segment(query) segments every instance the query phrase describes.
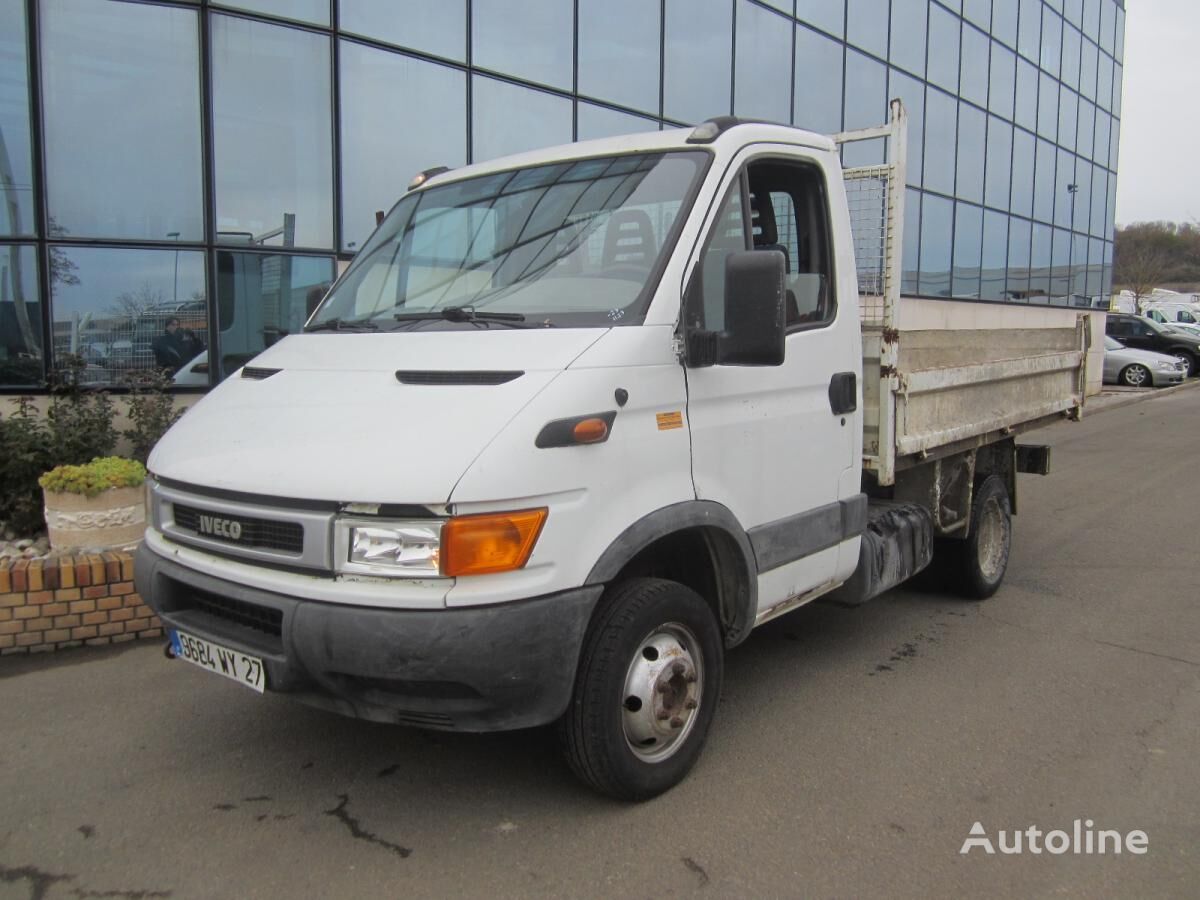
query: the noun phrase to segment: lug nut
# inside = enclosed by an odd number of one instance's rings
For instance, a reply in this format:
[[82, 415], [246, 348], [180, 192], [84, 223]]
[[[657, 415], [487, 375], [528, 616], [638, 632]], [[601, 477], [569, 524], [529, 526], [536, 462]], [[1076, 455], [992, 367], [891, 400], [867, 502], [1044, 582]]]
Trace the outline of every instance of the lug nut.
[[656, 691], [661, 694], [667, 694], [670, 690], [670, 686], [665, 682], [659, 682], [656, 686]]
[[672, 672], [676, 675], [683, 675], [686, 668], [682, 661], [676, 660], [672, 665]]
[[670, 713], [665, 710], [659, 710], [656, 715], [656, 718], [661, 721], [665, 721], [670, 717]]
[[683, 725], [683, 719], [677, 716], [671, 719], [670, 724], [671, 728], [676, 729], [680, 729]]
[[686, 683], [692, 684], [696, 682], [697, 678], [694, 672], [689, 672], [685, 678]]
[[689, 698], [685, 703], [685, 708], [691, 710], [698, 708], [698, 704], [696, 700]]

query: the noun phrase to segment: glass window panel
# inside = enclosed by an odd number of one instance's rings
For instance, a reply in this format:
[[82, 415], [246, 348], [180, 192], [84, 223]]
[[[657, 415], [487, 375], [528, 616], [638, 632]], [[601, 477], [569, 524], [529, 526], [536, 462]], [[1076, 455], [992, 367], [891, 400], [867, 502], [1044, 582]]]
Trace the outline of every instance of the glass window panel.
[[1091, 190], [1092, 202], [1090, 212], [1090, 233], [1098, 237], [1105, 237], [1105, 231], [1108, 172], [1100, 166], [1093, 166], [1091, 170]]
[[173, 237], [196, 241], [204, 238], [198, 23], [195, 10], [83, 0], [49, 0], [42, 5], [43, 79], [47, 200], [53, 236], [94, 237], [163, 240]]
[[1028, 129], [1035, 130], [1037, 124], [1038, 74], [1035, 67], [1023, 59], [1018, 59], [1016, 73], [1015, 122]]
[[1084, 0], [1083, 29], [1085, 35], [1094, 41], [1098, 41], [1100, 20], [1100, 8], [1101, 2], [1106, 2], [1106, 0]]
[[888, 47], [889, 0], [847, 0], [847, 22], [846, 41], [881, 58], [886, 58]]
[[1102, 301], [1101, 290], [1101, 273], [1103, 262], [1103, 242], [1092, 238], [1088, 243], [1088, 250], [1085, 289], [1085, 293], [1090, 299], [1093, 306], [1097, 305], [1097, 301]]
[[1062, 229], [1055, 228], [1053, 232], [1052, 245], [1052, 263], [1050, 275], [1050, 296], [1065, 303], [1062, 298], [1067, 298], [1070, 292], [1070, 266], [1072, 247], [1070, 233]]
[[1019, 22], [1018, 49], [1019, 53], [1028, 59], [1035, 62], [1039, 61], [1041, 29], [1041, 5], [1040, 0], [1020, 0], [1019, 11]]
[[1077, 132], [1079, 113], [1079, 96], [1065, 87], [1060, 90], [1058, 134], [1058, 144], [1072, 150], [1077, 147]]
[[1093, 161], [1106, 166], [1110, 164], [1110, 156], [1109, 151], [1113, 120], [1107, 113], [1097, 110], [1095, 115], [1096, 125], [1094, 148], [1092, 156]]
[[462, 71], [343, 40], [341, 50], [342, 249], [354, 252], [374, 229], [377, 211], [387, 211], [405, 193], [409, 180], [420, 171], [440, 165], [456, 167], [466, 163], [466, 76]]
[[1102, 283], [1101, 288], [1102, 296], [1108, 297], [1112, 295], [1113, 253], [1113, 244], [1106, 242], [1104, 246]]
[[218, 344], [220, 356], [216, 377], [223, 379], [282, 338], [301, 331], [306, 320], [325, 294], [335, 277], [333, 258], [242, 252], [222, 250], [217, 252], [217, 283], [216, 290], [219, 329]]
[[332, 146], [330, 103], [330, 38], [294, 29], [218, 15], [212, 17], [215, 172], [218, 240], [240, 243], [252, 242], [288, 246], [333, 247]]
[[798, 19], [839, 37], [843, 36], [845, 24], [845, 0], [796, 0], [795, 14]]
[[551, 86], [570, 90], [572, 85], [573, 23], [573, 4], [552, 0], [523, 0], [519, 4], [498, 0], [472, 0], [472, 56], [475, 65]]
[[1043, 12], [1041, 46], [1041, 68], [1056, 77], [1060, 75], [1060, 64], [1062, 45], [1062, 18], [1052, 10], [1044, 7]]
[[1055, 196], [1055, 172], [1056, 152], [1053, 145], [1043, 140], [1038, 140], [1037, 145], [1034, 190], [1034, 218], [1046, 222], [1052, 221]]
[[1075, 194], [1066, 193], [1064, 199], [1069, 204], [1073, 204], [1073, 210], [1068, 211], [1068, 227], [1075, 231], [1086, 232], [1090, 230], [1091, 190], [1091, 179], [1092, 167], [1087, 161], [1080, 159], [1074, 159], [1074, 170], [1071, 183], [1075, 185]]
[[926, 49], [928, 0], [893, 0], [892, 11], [890, 58], [893, 64], [919, 76], [924, 76], [926, 69]]
[[1114, 170], [1118, 169], [1119, 155], [1120, 120], [1115, 119], [1111, 119], [1110, 137], [1109, 160], [1108, 164], [1109, 168]]
[[989, 67], [989, 49], [990, 41], [985, 34], [969, 26], [963, 26], [962, 31], [962, 44], [960, 85], [959, 96], [981, 106], [986, 106], [988, 97]]
[[1086, 97], [1094, 101], [1096, 97], [1098, 54], [1097, 46], [1085, 40], [1081, 46], [1080, 81], [1080, 92]]
[[1037, 131], [1040, 136], [1052, 141], [1056, 139], [1057, 134], [1058, 118], [1059, 83], [1049, 76], [1043, 73], [1039, 79], [1039, 102]]
[[1067, 20], [1078, 28], [1082, 26], [1082, 18], [1083, 0], [1067, 0], [1064, 4], [1064, 15]]
[[961, 14], [962, 10], [962, 0], [938, 0], [944, 5]]
[[958, 144], [956, 194], [960, 198], [979, 203], [983, 203], [984, 183], [984, 166], [986, 147], [986, 114], [964, 103], [960, 103], [958, 123]]
[[578, 109], [577, 139], [581, 141], [656, 130], [658, 126], [657, 121], [613, 110], [584, 102], [579, 102]]
[[991, 35], [1014, 49], [1017, 45], [1017, 35], [1018, 5], [1012, 0], [997, 0], [993, 5]]
[[1079, 31], [1071, 26], [1064, 28], [1063, 37], [1062, 64], [1062, 79], [1068, 86], [1078, 89], [1081, 58], [1081, 47], [1082, 37]]
[[1112, 106], [1113, 88], [1113, 60], [1102, 53], [1099, 57], [1097, 80], [1097, 91], [1096, 96], [1097, 102], [1100, 107], [1109, 111], [1114, 111]]
[[990, 30], [992, 0], [963, 0], [963, 14], [966, 19], [972, 22], [985, 32]]
[[764, 0], [767, 4], [789, 15], [789, 16], [793, 14], [794, 4], [791, 0]]
[[981, 275], [980, 298], [994, 300], [1004, 299], [1008, 244], [1008, 216], [992, 211], [984, 211], [981, 263]]
[[795, 105], [792, 122], [801, 127], [822, 133], [832, 134], [841, 130], [842, 112], [843, 45], [803, 26], [796, 26], [795, 73]]
[[1011, 299], [1022, 299], [1027, 296], [1030, 286], [1030, 270], [1031, 223], [1024, 219], [1012, 218], [1009, 222], [1009, 233], [1006, 293]]
[[890, 73], [888, 96], [901, 99], [904, 104], [908, 119], [908, 164], [907, 168], [909, 185], [920, 186], [923, 154], [924, 150], [924, 134], [925, 84], [893, 69]]
[[956, 297], [971, 298], [978, 298], [980, 291], [981, 244], [982, 238], [982, 208], [960, 202], [956, 204], [954, 239], [952, 294]]
[[929, 296], [942, 297], [950, 295], [951, 256], [953, 232], [953, 201], [925, 193], [922, 201], [919, 293]]
[[1124, 43], [1125, 21], [1126, 14], [1124, 10], [1118, 7], [1115, 12], [1114, 39], [1114, 56], [1119, 62], [1123, 62], [1124, 58]]
[[221, 5], [326, 26], [330, 24], [330, 6], [328, 0], [220, 0]]
[[1101, 49], [1112, 55], [1114, 49], [1115, 35], [1114, 31], [1116, 6], [1115, 0], [1101, 0], [1101, 15], [1099, 39], [1098, 43]]
[[957, 133], [957, 103], [954, 98], [939, 91], [930, 89], [926, 95], [925, 151], [923, 184], [926, 188], [950, 195], [954, 193], [955, 153], [955, 137]]
[[928, 77], [931, 82], [952, 92], [958, 93], [959, 51], [961, 20], [935, 4], [930, 6], [929, 33]]
[[920, 232], [919, 226], [921, 211], [921, 201], [922, 195], [920, 191], [908, 188], [905, 197], [905, 212], [903, 234], [902, 277], [901, 289], [903, 294], [916, 294], [919, 290], [918, 274], [919, 270]]
[[1119, 118], [1122, 113], [1123, 85], [1123, 66], [1116, 64], [1113, 70], [1113, 80], [1112, 109], [1113, 115]]
[[[578, 88], [580, 93], [636, 109], [657, 113], [659, 105], [660, 12], [659, 6], [636, 0], [579, 0]], [[790, 54], [790, 27], [781, 21], [777, 29], [783, 33], [786, 46], [783, 56], [786, 65]], [[784, 78], [783, 85], [790, 81], [790, 67]]]
[[1050, 287], [1050, 270], [1052, 263], [1052, 252], [1053, 230], [1049, 225], [1034, 224], [1032, 231], [1032, 239], [1030, 255], [1030, 283], [1029, 292], [1031, 297], [1044, 297], [1048, 295]]
[[1069, 191], [1069, 186], [1075, 184], [1075, 157], [1068, 151], [1059, 148], [1057, 152], [1057, 163], [1054, 186], [1055, 198], [1054, 223], [1061, 227], [1067, 227], [1071, 225], [1073, 195]]
[[1028, 217], [1032, 216], [1034, 163], [1035, 159], [1035, 138], [1021, 129], [1014, 129], [1011, 193], [1011, 209], [1014, 213]]
[[39, 275], [35, 247], [27, 245], [0, 246], [0, 386], [13, 387], [36, 387], [43, 383], [42, 320], [39, 285]]
[[340, 0], [339, 26], [342, 30], [352, 32], [381, 41], [460, 61], [465, 60], [466, 42], [466, 0], [399, 0]]
[[1090, 159], [1094, 148], [1094, 139], [1096, 110], [1093, 104], [1085, 100], [1080, 100], [1078, 105], [1079, 109], [1076, 144], [1079, 154]]
[[1009, 210], [1010, 181], [1012, 174], [1012, 148], [1013, 130], [1011, 125], [995, 117], [989, 117], [988, 122], [985, 201], [987, 205], [1004, 210]]
[[736, 24], [736, 64], [734, 113], [741, 116], [762, 118], [770, 121], [787, 122], [790, 114], [790, 93], [787, 88], [791, 80], [792, 28], [788, 19], [745, 0], [739, 0]]
[[667, 0], [665, 27], [664, 93], [664, 116], [687, 123], [698, 122], [713, 116], [729, 114], [731, 102], [730, 87], [732, 56], [731, 30], [733, 4], [726, 0]]
[[88, 365], [82, 376], [88, 384], [119, 384], [129, 376], [164, 369], [173, 372], [206, 350], [208, 343], [208, 313], [204, 252], [189, 250], [145, 250], [52, 246], [52, 282], [50, 287], [53, 336], [51, 363], [60, 368], [65, 354], [81, 355]]
[[32, 155], [31, 146], [27, 46], [24, 3], [6, 2], [0, 5], [0, 159], [6, 160], [7, 166], [0, 174], [0, 189], [4, 192], [0, 202], [0, 235], [22, 236], [35, 234]]
[[1011, 120], [1014, 113], [1015, 81], [1015, 67], [1016, 55], [998, 43], [993, 42], [991, 47], [989, 109], [999, 115]]
[[572, 140], [572, 104], [570, 100], [543, 92], [524, 88], [481, 76], [473, 76], [473, 161], [481, 161], [545, 146], [568, 143]]
[[875, 126], [884, 124], [887, 114], [886, 66], [866, 57], [856, 51], [847, 50], [844, 128], [848, 130]]

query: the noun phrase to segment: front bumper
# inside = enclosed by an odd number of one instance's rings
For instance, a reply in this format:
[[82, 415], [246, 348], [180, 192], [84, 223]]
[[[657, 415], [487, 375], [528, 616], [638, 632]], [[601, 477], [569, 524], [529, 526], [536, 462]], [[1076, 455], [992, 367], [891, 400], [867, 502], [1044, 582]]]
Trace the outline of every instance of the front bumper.
[[568, 706], [584, 634], [603, 587], [594, 586], [493, 606], [428, 610], [376, 609], [302, 600], [245, 586], [194, 571], [158, 555], [143, 543], [136, 556], [135, 588], [169, 628], [176, 628], [263, 658], [269, 690], [290, 695], [307, 704], [357, 718], [450, 730], [495, 731], [530, 727], [556, 720]]

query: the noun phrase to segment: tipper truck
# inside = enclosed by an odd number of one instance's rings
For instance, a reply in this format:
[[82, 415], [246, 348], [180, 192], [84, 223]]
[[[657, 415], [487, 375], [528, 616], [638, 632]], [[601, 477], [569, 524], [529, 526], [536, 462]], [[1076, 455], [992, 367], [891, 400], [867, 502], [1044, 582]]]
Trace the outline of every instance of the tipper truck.
[[[859, 604], [925, 569], [965, 598], [985, 598], [998, 589], [1008, 564], [1018, 472], [1047, 473], [1048, 449], [1015, 444], [1018, 432], [1081, 412], [1086, 328], [905, 330], [900, 309], [905, 133], [904, 108], [895, 101], [885, 126], [829, 137], [781, 125], [720, 117], [690, 128], [590, 141], [417, 176], [299, 333], [281, 339], [206, 395], [160, 440], [149, 461], [150, 524], [136, 558], [136, 585], [168, 631], [167, 653], [261, 692], [273, 691], [348, 716], [427, 728], [482, 732], [556, 724], [569, 767], [595, 790], [620, 799], [647, 799], [679, 783], [699, 757], [717, 710], [725, 655], [761, 624], [816, 599]], [[842, 147], [853, 142], [886, 149], [879, 165], [842, 169]]]

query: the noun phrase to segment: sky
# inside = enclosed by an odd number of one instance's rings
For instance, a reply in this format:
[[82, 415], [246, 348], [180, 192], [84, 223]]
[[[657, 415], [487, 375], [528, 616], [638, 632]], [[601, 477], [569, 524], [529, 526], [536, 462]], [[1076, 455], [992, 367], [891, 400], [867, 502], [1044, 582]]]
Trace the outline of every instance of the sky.
[[1200, 222], [1200, 114], [1200, 0], [1126, 0], [1125, 67], [1115, 223], [1122, 226], [1141, 221]]

